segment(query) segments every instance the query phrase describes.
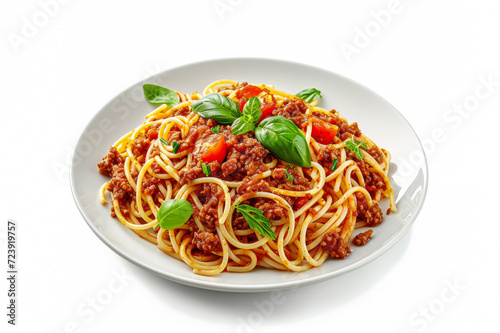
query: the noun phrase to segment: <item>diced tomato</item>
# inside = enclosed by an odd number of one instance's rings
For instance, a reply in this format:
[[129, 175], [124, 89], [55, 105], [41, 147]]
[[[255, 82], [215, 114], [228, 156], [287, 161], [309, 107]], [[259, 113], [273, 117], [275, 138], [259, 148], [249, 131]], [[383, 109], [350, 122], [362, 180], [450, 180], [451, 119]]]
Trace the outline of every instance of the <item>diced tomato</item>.
[[239, 99], [243, 98], [250, 99], [251, 97], [255, 97], [259, 95], [263, 90], [260, 88], [256, 86], [250, 85], [248, 85], [242, 88], [237, 91], [236, 96]]
[[274, 111], [276, 104], [276, 100], [274, 96], [275, 95], [271, 95], [272, 99], [272, 101], [268, 103], [264, 103], [261, 107], [262, 114], [258, 122], [259, 123], [264, 119], [270, 116], [272, 116], [272, 112]]
[[158, 137], [158, 129], [154, 127], [153, 127], [149, 129], [146, 134], [147, 134], [148, 138], [151, 140], [157, 139]]
[[301, 197], [297, 199], [294, 204], [297, 209], [299, 209], [303, 207], [303, 206], [309, 202], [309, 199], [306, 197]]
[[312, 131], [311, 135], [316, 141], [322, 144], [327, 144], [332, 143], [334, 139], [338, 132], [338, 127], [322, 121], [318, 120], [312, 123]]
[[243, 111], [245, 105], [247, 101], [247, 99], [245, 98], [241, 98], [238, 103], [238, 104], [240, 111]]
[[227, 149], [224, 136], [221, 134], [217, 134], [219, 135], [213, 136], [215, 140], [211, 140], [205, 144], [208, 148], [206, 152], [201, 155], [201, 159], [206, 162], [210, 163], [214, 161], [218, 161], [221, 165], [226, 157]]

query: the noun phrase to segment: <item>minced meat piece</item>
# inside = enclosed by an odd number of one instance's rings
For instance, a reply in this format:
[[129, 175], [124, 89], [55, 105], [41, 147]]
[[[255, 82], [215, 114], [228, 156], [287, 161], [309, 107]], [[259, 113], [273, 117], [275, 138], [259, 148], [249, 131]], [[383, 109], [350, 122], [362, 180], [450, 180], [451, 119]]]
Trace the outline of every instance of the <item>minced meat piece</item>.
[[374, 230], [370, 229], [357, 235], [353, 238], [352, 243], [358, 246], [362, 246], [369, 242], [370, 240]]
[[345, 243], [343, 239], [336, 231], [332, 231], [324, 236], [321, 246], [327, 251], [329, 252], [332, 258], [337, 258], [344, 259], [349, 255], [351, 251], [349, 245]]
[[219, 201], [223, 198], [224, 194], [223, 190], [216, 184], [212, 183], [203, 183], [203, 189], [200, 193], [200, 196], [203, 201], [203, 206], [197, 215], [203, 225], [209, 230], [214, 230], [218, 219], [218, 209]]
[[211, 252], [218, 253], [222, 252], [222, 247], [218, 235], [214, 234], [210, 232], [203, 232], [199, 230], [194, 233], [194, 237], [192, 243], [200, 250], [204, 252]]
[[372, 206], [365, 211], [364, 214], [358, 214], [358, 218], [359, 217], [364, 221], [365, 221], [368, 226], [373, 227], [377, 226], [378, 225], [383, 221], [383, 217], [381, 209], [378, 204], [378, 203], [374, 202]]
[[112, 177], [113, 167], [115, 165], [123, 164], [124, 160], [122, 156], [118, 153], [117, 149], [114, 146], [110, 147], [109, 152], [102, 160], [102, 161], [98, 163], [98, 171], [102, 174], [108, 177]]

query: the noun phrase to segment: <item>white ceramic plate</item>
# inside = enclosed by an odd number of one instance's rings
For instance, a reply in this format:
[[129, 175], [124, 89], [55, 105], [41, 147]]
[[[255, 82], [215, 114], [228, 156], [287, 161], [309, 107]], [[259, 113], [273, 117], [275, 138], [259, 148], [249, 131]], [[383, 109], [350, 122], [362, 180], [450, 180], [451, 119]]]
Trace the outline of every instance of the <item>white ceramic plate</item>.
[[[381, 97], [365, 87], [340, 75], [318, 68], [296, 63], [266, 59], [239, 58], [207, 61], [184, 66], [162, 72], [132, 86], [115, 97], [96, 114], [84, 130], [75, 148], [72, 160], [70, 179], [75, 201], [86, 222], [96, 235], [111, 249], [129, 261], [164, 278], [188, 285], [215, 290], [251, 292], [285, 289], [324, 281], [356, 269], [379, 257], [397, 243], [408, 230], [420, 211], [426, 194], [428, 179], [426, 162], [422, 147], [413, 129], [400, 113]], [[154, 245], [144, 240], [110, 216], [110, 207], [101, 205], [98, 199], [98, 190], [107, 178], [99, 174], [96, 165], [118, 138], [143, 122], [146, 114], [153, 110], [153, 106], [145, 100], [142, 89], [143, 83], [153, 83], [186, 93], [201, 92], [207, 84], [218, 79], [229, 79], [242, 82], [273, 84], [278, 90], [295, 93], [305, 88], [317, 87], [323, 94], [319, 105], [329, 109], [335, 108], [350, 122], [358, 122], [361, 130], [381, 147], [388, 149], [393, 156], [392, 171], [393, 186], [396, 193], [398, 213], [386, 216], [384, 222], [374, 229], [374, 236], [368, 244], [362, 247], [351, 246], [352, 252], [345, 260], [327, 260], [322, 266], [300, 273], [261, 269], [248, 273], [223, 273], [215, 277], [206, 277], [193, 274], [189, 266], [163, 253]]]

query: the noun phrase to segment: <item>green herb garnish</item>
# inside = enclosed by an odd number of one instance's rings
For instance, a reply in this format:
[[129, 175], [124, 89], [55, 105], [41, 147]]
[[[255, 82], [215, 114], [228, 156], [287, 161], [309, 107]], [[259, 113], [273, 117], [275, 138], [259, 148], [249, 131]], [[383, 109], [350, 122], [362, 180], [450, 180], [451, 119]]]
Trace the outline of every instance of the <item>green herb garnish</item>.
[[172, 144], [173, 152], [172, 150], [173, 154], [176, 154], [179, 148], [180, 148], [180, 144], [176, 141], [173, 141]]
[[193, 111], [208, 119], [213, 119], [218, 122], [224, 124], [231, 124], [231, 130], [234, 135], [242, 134], [254, 130], [256, 139], [276, 157], [286, 162], [304, 167], [311, 167], [311, 161], [309, 148], [304, 136], [295, 123], [281, 116], [274, 116], [264, 119], [257, 128], [255, 126], [260, 119], [262, 112], [260, 105], [260, 100], [256, 97], [252, 97], [246, 102], [243, 110], [243, 114], [239, 111], [238, 103], [226, 97], [216, 93], [212, 93], [205, 96], [191, 105]]
[[192, 214], [194, 210], [192, 204], [188, 201], [184, 199], [171, 199], [163, 202], [159, 210], [157, 215], [157, 219], [161, 228], [168, 230], [174, 229], [179, 227], [188, 221]]
[[316, 96], [322, 97], [321, 95], [321, 91], [318, 90], [314, 88], [308, 88], [310, 89], [305, 89], [294, 95], [302, 99], [308, 103], [310, 103], [314, 100]]
[[202, 163], [202, 171], [205, 175], [206, 176], [208, 177], [210, 174], [210, 169], [209, 165], [208, 165], [204, 163]]
[[289, 163], [303, 167], [311, 167], [311, 158], [308, 144], [304, 136], [295, 124], [295, 123], [281, 116], [272, 116], [263, 120], [255, 130], [255, 136], [259, 142], [273, 154], [277, 158]]
[[215, 134], [219, 134], [220, 132], [220, 125], [218, 125], [216, 126], [211, 128], [211, 131]]
[[255, 125], [259, 120], [262, 114], [261, 108], [260, 101], [257, 97], [252, 97], [246, 102], [242, 113], [243, 115], [234, 121], [231, 127], [231, 130], [234, 135], [239, 135], [250, 131], [255, 130]]
[[277, 238], [272, 228], [269, 220], [263, 215], [263, 211], [251, 206], [247, 205], [236, 205], [236, 211], [242, 214], [242, 215], [248, 223], [249, 227], [255, 230], [263, 236], [269, 237], [270, 239], [274, 240]]
[[212, 93], [205, 96], [191, 104], [192, 111], [199, 114], [205, 118], [209, 119], [213, 119], [217, 122], [223, 124], [231, 124], [242, 115], [239, 109], [238, 103], [227, 97], [216, 93]]
[[336, 170], [338, 163], [338, 158], [335, 158], [333, 161], [332, 165], [330, 169], [334, 172]]
[[179, 97], [176, 92], [166, 88], [159, 86], [151, 84], [144, 84], [143, 89], [146, 99], [150, 102], [154, 104], [165, 104], [171, 106], [176, 106], [179, 102]]
[[361, 148], [368, 149], [368, 148], [364, 142], [359, 142], [355, 140], [354, 139], [354, 134], [351, 139], [352, 140], [345, 141], [346, 147], [348, 149], [354, 152], [356, 157], [360, 160], [363, 160], [363, 154], [361, 150]]

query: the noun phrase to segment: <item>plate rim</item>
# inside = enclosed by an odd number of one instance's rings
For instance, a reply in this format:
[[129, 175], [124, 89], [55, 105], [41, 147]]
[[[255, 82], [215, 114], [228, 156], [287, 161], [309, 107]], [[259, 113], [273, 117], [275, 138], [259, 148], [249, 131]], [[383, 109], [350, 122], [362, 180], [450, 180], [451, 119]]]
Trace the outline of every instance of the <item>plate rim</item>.
[[[426, 200], [429, 182], [428, 161], [421, 140], [411, 124], [402, 113], [384, 98], [373, 90], [350, 78], [327, 69], [309, 64], [288, 60], [264, 57], [226, 57], [201, 60], [172, 67], [151, 75], [128, 86], [110, 99], [92, 116], [77, 139], [75, 146], [71, 154], [69, 172], [69, 182], [73, 198], [80, 213], [87, 224], [96, 236], [109, 248], [121, 257], [141, 268], [163, 278], [185, 285], [211, 290], [233, 292], [265, 292], [283, 290], [310, 285], [329, 280], [360, 268], [380, 257], [388, 251], [406, 235], [418, 217]], [[223, 63], [229, 61], [238, 61], [243, 62], [254, 61], [282, 63], [292, 66], [298, 66], [328, 73], [330, 75], [336, 76], [368, 91], [382, 101], [399, 114], [411, 130], [416, 138], [424, 160], [420, 167], [424, 173], [423, 181], [422, 196], [413, 212], [411, 219], [381, 247], [368, 255], [344, 268], [302, 280], [262, 284], [256, 286], [248, 285], [229, 285], [211, 281], [196, 280], [180, 276], [154, 268], [138, 260], [121, 250], [99, 232], [96, 227], [90, 220], [77, 197], [74, 178], [75, 174], [75, 152], [85, 133], [102, 112], [112, 104], [114, 100], [136, 85], [155, 77], [164, 75], [169, 72], [180, 70], [194, 66], [207, 65], [211, 63]]]

